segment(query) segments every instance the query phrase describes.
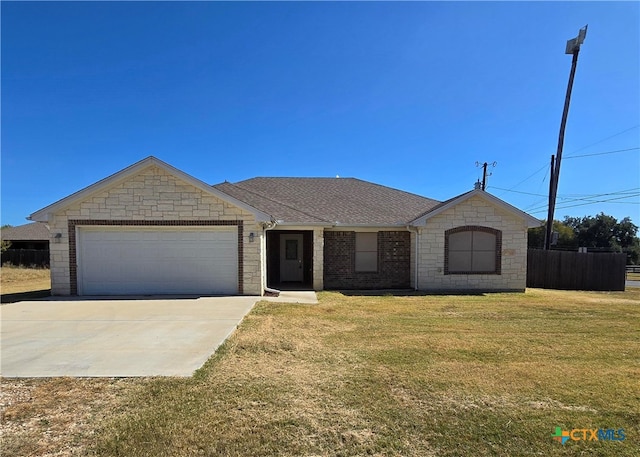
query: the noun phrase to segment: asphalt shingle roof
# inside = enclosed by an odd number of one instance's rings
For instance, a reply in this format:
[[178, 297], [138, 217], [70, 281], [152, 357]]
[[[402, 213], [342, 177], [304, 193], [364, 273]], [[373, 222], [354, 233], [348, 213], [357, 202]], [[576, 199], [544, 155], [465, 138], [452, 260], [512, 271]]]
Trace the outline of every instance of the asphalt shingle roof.
[[34, 222], [24, 225], [4, 228], [0, 230], [0, 236], [2, 240], [17, 241], [48, 241], [50, 237], [50, 233], [48, 228], [44, 223]]
[[469, 191], [451, 198], [445, 201], [440, 202], [434, 206], [425, 211], [414, 218], [414, 220], [426, 215], [444, 206], [445, 206], [451, 202], [460, 198], [474, 191]]
[[414, 194], [354, 178], [286, 178], [258, 177], [232, 184], [227, 182], [216, 185], [214, 187], [286, 223], [315, 223], [367, 225], [403, 225], [428, 211], [441, 202]]

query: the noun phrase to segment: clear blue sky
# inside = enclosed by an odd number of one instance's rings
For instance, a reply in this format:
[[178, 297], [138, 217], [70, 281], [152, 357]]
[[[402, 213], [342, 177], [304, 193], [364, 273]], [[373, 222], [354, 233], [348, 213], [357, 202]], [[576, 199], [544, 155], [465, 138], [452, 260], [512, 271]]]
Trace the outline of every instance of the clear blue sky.
[[[587, 23], [590, 27], [580, 55], [567, 128], [556, 218], [607, 213], [620, 219], [628, 215], [640, 226], [640, 3], [553, 2], [286, 3], [150, 2], [1, 2], [2, 15], [2, 195], [2, 224], [22, 225], [29, 214], [151, 154], [208, 183], [232, 182], [257, 176], [329, 176], [356, 177], [441, 200], [469, 191], [482, 172], [474, 162], [496, 162], [487, 190], [539, 218], [545, 218], [550, 156], [556, 152], [559, 126], [571, 62], [564, 45]], [[569, 156], [624, 150], [630, 151], [573, 158]]]

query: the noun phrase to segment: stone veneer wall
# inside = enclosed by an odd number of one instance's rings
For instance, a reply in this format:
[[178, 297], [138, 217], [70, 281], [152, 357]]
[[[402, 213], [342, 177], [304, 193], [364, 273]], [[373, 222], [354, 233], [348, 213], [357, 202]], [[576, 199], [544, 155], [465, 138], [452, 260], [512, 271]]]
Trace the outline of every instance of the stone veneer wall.
[[319, 291], [324, 289], [323, 273], [324, 269], [324, 229], [313, 229], [313, 284], [312, 286], [314, 290]]
[[411, 237], [409, 231], [383, 231], [377, 232], [378, 262], [378, 272], [355, 272], [355, 245], [356, 231], [324, 231], [324, 289], [379, 289], [410, 288]]
[[[524, 291], [526, 284], [527, 240], [527, 227], [524, 221], [478, 197], [473, 197], [427, 220], [426, 226], [421, 229], [419, 237], [419, 249], [418, 286], [419, 290], [436, 291], [441, 290]], [[501, 263], [500, 274], [445, 274], [445, 231], [462, 226], [478, 226], [491, 228], [501, 231]]]
[[[249, 233], [260, 231], [252, 214], [204, 192], [157, 167], [149, 167], [137, 175], [115, 185], [107, 190], [97, 193], [59, 213], [53, 214], [49, 221], [51, 236], [50, 244], [52, 295], [69, 295], [73, 292], [71, 275], [76, 273], [70, 254], [70, 246], [76, 243], [69, 243], [70, 230], [84, 222], [88, 224], [100, 224], [102, 220], [112, 226], [122, 220], [122, 225], [176, 225], [180, 226], [227, 225], [239, 225], [239, 252], [243, 253], [239, 261], [240, 269], [239, 288], [242, 294], [261, 295], [260, 242], [249, 242]], [[60, 242], [53, 242], [56, 232], [62, 235]]]

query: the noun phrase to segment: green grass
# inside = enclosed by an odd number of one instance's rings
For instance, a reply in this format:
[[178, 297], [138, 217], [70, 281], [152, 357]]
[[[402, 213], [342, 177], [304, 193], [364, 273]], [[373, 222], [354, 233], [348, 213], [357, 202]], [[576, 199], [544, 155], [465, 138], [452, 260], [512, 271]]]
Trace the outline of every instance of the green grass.
[[[580, 455], [597, 456], [636, 456], [640, 437], [640, 365], [640, 288], [622, 293], [544, 291], [533, 289], [524, 294], [492, 294], [484, 296], [452, 296], [368, 297], [321, 293], [319, 306], [260, 303], [230, 339], [191, 379], [154, 379], [131, 388], [110, 417], [98, 428], [91, 452], [111, 456], [175, 456], [198, 455], [259, 456], [347, 456], [354, 455], [459, 456]], [[564, 428], [625, 428], [625, 442], [570, 442], [563, 446], [550, 438], [556, 426]]]

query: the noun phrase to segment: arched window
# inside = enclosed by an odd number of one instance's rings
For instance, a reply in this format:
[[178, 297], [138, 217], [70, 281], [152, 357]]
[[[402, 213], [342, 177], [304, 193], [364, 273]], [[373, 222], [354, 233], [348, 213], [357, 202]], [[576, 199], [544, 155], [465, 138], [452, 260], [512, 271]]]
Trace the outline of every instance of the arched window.
[[445, 259], [444, 274], [501, 274], [501, 252], [502, 232], [493, 228], [478, 226], [462, 226], [445, 231]]

